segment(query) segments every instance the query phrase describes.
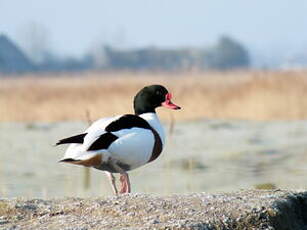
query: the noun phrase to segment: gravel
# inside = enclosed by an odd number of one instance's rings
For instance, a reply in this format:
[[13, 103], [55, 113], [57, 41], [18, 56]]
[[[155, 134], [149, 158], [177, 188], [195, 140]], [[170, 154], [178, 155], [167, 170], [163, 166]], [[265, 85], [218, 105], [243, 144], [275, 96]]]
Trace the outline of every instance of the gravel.
[[304, 229], [307, 225], [307, 192], [299, 191], [275, 190], [244, 190], [236, 192], [226, 193], [194, 193], [181, 195], [177, 194], [165, 196], [160, 196], [144, 194], [131, 194], [102, 198], [89, 199], [71, 198], [46, 200], [40, 199], [0, 199], [0, 229], [14, 230], [25, 229], [63, 229], [68, 230], [123, 229], [127, 230], [146, 229], [258, 229]]

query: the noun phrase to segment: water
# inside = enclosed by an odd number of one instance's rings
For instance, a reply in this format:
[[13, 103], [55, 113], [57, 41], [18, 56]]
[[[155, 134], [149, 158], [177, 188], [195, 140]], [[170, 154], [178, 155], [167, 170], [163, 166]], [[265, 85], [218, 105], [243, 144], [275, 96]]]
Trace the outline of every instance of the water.
[[[302, 189], [307, 188], [307, 150], [307, 121], [283, 122], [219, 121], [210, 120], [176, 123], [172, 134], [168, 135], [167, 145], [161, 156], [155, 161], [130, 173], [133, 192], [141, 192], [159, 194], [182, 193], [206, 191], [227, 191], [250, 188], [265, 184], [279, 188]], [[1, 197], [29, 197], [46, 198], [74, 196], [85, 197], [113, 195], [106, 175], [101, 171], [91, 169], [90, 174], [82, 167], [57, 163], [65, 150], [65, 146], [53, 147], [57, 140], [67, 136], [75, 134], [86, 128], [86, 123], [78, 122], [62, 122], [58, 123], [0, 123], [0, 193]]]

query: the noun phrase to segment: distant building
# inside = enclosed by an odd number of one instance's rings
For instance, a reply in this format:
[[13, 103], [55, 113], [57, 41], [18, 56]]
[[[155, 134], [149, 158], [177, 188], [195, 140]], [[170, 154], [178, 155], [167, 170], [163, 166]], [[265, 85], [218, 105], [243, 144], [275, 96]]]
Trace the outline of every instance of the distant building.
[[15, 44], [8, 38], [4, 35], [0, 35], [0, 72], [5, 73], [18, 73], [32, 71], [36, 68], [35, 67], [31, 62], [16, 44]]
[[247, 69], [250, 65], [250, 59], [248, 50], [241, 44], [233, 39], [223, 35], [219, 40], [215, 46], [209, 47], [187, 48], [177, 48], [169, 49], [153, 47], [147, 47], [135, 49], [129, 49], [123, 50], [117, 49], [107, 46], [102, 49], [97, 49], [92, 56], [93, 62], [93, 66], [99, 69], [121, 69], [144, 70], [189, 70], [193, 69], [206, 70], [219, 70], [242, 69]]

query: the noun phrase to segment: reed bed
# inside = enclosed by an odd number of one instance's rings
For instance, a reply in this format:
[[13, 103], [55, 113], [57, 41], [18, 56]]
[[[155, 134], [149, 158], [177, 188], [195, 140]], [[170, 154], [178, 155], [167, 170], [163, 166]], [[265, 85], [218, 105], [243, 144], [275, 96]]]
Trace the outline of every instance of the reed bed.
[[307, 71], [281, 71], [277, 72], [261, 71], [235, 71], [231, 72], [193, 72], [183, 73], [139, 72], [92, 72], [73, 74], [41, 74], [25, 75], [21, 77], [0, 76], [0, 121], [50, 121], [73, 120], [86, 120], [89, 113], [91, 119], [125, 113], [133, 113], [132, 102], [135, 93], [142, 87], [149, 84], [164, 84], [174, 95], [173, 101], [183, 107], [181, 111], [171, 111], [164, 109], [159, 109], [159, 113], [164, 120], [168, 120], [173, 117], [177, 120], [191, 120], [207, 118], [261, 120], [284, 120], [307, 119]]

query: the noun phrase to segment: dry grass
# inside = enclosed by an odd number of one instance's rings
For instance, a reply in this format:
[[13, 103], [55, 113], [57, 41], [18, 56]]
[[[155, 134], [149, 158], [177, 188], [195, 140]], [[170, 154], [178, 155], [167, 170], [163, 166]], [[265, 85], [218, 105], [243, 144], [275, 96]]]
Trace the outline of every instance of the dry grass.
[[85, 120], [87, 109], [90, 113], [91, 119], [125, 113], [132, 112], [132, 99], [137, 90], [148, 84], [164, 84], [174, 95], [174, 102], [184, 108], [180, 111], [169, 111], [165, 109], [158, 109], [163, 119], [168, 119], [172, 116], [179, 120], [206, 118], [222, 118], [263, 120], [286, 119], [307, 119], [307, 71], [301, 71], [292, 72], [240, 72], [182, 73], [178, 74], [117, 72], [113, 73], [89, 73], [69, 75], [63, 74], [56, 76], [46, 74], [41, 76], [29, 75], [22, 78], [12, 78], [4, 77], [0, 78], [0, 121], [39, 121], [76, 120]]

